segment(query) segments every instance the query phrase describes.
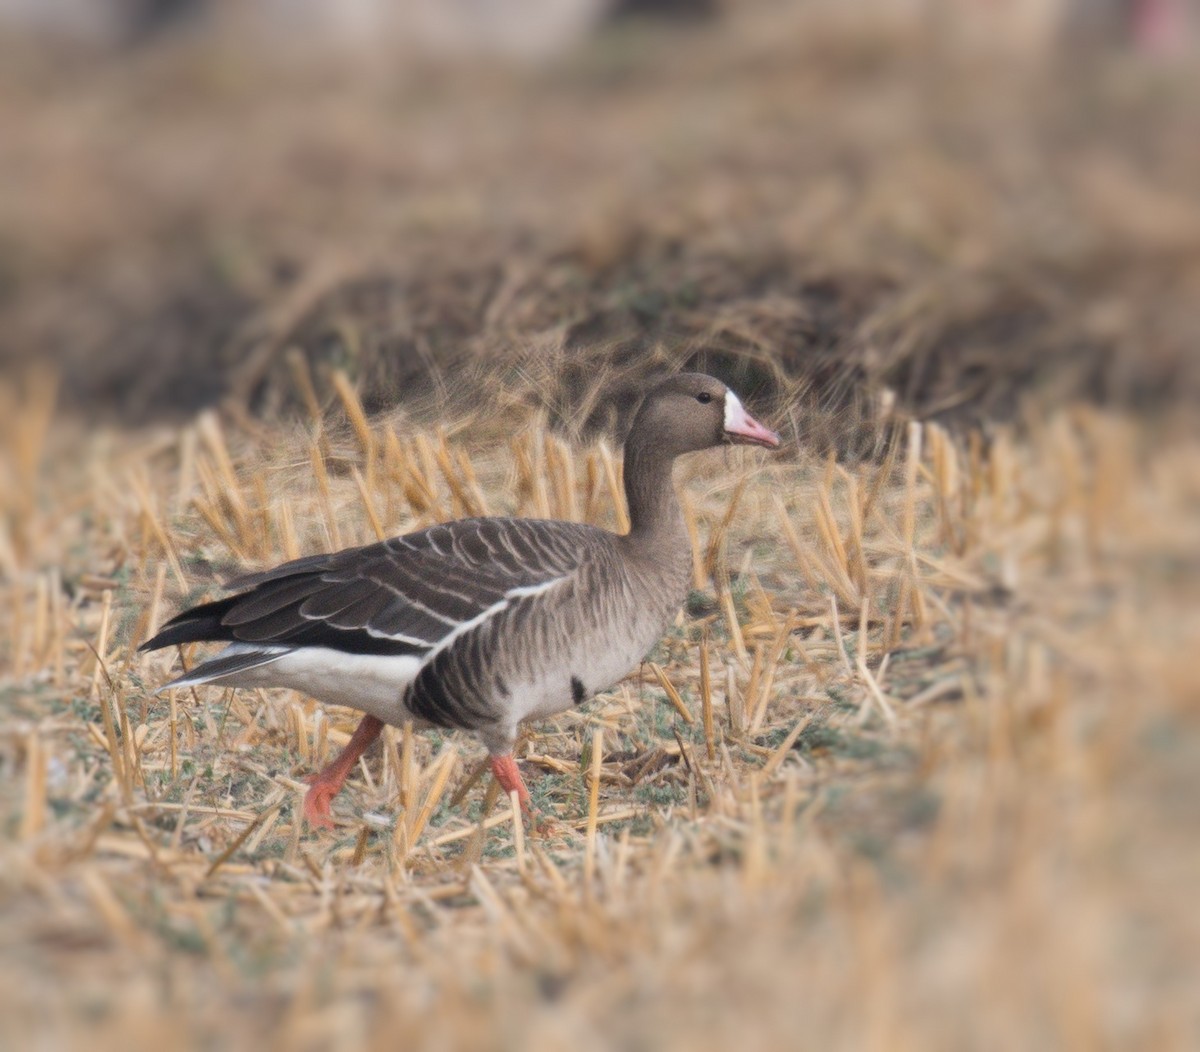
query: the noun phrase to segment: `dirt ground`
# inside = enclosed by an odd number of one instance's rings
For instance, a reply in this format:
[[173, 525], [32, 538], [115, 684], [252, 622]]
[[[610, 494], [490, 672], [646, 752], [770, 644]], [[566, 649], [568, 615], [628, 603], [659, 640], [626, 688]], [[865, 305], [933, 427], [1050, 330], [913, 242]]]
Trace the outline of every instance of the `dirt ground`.
[[[406, 52], [267, 53], [243, 40], [168, 39], [106, 56], [0, 45], [0, 1048], [628, 1048], [1187, 1049], [1200, 1042], [1200, 930], [1192, 900], [1200, 871], [1200, 685], [1190, 647], [1200, 635], [1200, 450], [1194, 408], [1200, 389], [1200, 73], [1126, 53], [1002, 47], [902, 21], [856, 24], [761, 0], [690, 23], [614, 23], [549, 62], [440, 61]], [[134, 651], [171, 612], [236, 571], [481, 511], [621, 522], [616, 447], [646, 376], [684, 364], [718, 373], [788, 440], [784, 454], [712, 454], [681, 469], [698, 568], [687, 610], [640, 671], [581, 711], [532, 727], [519, 753], [536, 798], [560, 820], [559, 837], [527, 837], [480, 773], [481, 748], [464, 735], [390, 733], [346, 786], [336, 833], [306, 831], [296, 817], [304, 776], [348, 738], [355, 716], [284, 691], [155, 693], [179, 657]]]

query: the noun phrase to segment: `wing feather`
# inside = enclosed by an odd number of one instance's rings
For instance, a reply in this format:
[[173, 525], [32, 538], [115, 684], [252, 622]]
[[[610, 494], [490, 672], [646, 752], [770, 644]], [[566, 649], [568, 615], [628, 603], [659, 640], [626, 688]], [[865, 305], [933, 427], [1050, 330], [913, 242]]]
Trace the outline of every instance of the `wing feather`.
[[307, 645], [323, 646], [355, 653], [431, 655], [519, 596], [531, 595], [575, 573], [594, 540], [595, 528], [574, 523], [492, 518], [460, 520], [364, 547], [302, 558], [234, 582], [243, 592], [206, 606], [204, 618], [190, 618], [187, 610], [170, 624], [196, 625], [194, 629], [173, 628], [170, 640], [151, 640], [148, 649], [175, 641], [184, 630], [193, 638], [291, 647]]
[[259, 586], [232, 607], [222, 620], [223, 624], [234, 627], [259, 621], [271, 615], [302, 603], [324, 587], [319, 575], [280, 578], [270, 586]]

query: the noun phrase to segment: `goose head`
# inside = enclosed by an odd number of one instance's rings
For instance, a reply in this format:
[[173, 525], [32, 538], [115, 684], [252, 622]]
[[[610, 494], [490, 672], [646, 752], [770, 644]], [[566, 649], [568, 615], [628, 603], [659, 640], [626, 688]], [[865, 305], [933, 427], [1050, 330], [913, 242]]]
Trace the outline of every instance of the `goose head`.
[[757, 421], [748, 413], [735, 393], [714, 377], [697, 373], [679, 373], [661, 382], [648, 393], [634, 421], [633, 432], [649, 445], [656, 446], [664, 453], [672, 457], [729, 443], [776, 448], [780, 443], [780, 436]]

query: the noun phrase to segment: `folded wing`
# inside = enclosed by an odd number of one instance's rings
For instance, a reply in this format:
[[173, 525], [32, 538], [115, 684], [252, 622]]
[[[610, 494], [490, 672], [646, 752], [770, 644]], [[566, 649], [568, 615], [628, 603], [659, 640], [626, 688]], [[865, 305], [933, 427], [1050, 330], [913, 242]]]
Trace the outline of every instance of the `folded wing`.
[[354, 654], [410, 656], [425, 659], [520, 596], [533, 594], [569, 579], [579, 567], [592, 528], [576, 523], [485, 518], [462, 520], [360, 548], [300, 559], [231, 583], [237, 594], [185, 610], [142, 647], [143, 651], [186, 642], [225, 641], [248, 653], [285, 652], [302, 647], [322, 647]]

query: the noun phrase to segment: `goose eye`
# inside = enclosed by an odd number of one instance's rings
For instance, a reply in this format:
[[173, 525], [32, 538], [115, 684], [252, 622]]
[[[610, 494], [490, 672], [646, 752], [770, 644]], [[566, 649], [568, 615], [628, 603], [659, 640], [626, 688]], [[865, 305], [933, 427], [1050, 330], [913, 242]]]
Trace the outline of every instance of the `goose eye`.
[[696, 395], [697, 401], [703, 404], [711, 403], [712, 399], [712, 395], [708, 392], [702, 392]]

